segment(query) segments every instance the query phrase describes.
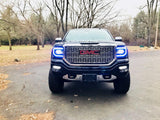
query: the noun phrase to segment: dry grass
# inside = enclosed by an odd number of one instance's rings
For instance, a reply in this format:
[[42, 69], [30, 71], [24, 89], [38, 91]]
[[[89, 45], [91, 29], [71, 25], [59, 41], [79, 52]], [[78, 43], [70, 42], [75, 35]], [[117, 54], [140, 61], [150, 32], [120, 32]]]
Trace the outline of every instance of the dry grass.
[[[13, 46], [12, 51], [10, 51], [8, 50], [8, 46], [4, 46], [0, 47], [0, 66], [5, 66], [15, 64], [19, 64], [34, 63], [48, 61], [50, 60], [50, 55], [52, 46], [51, 45], [47, 45], [43, 48], [40, 49], [42, 50], [36, 50], [36, 46]], [[17, 62], [14, 60], [16, 59], [20, 60]]]
[[[154, 48], [149, 48], [145, 46], [144, 47], [136, 46], [127, 46], [128, 50], [131, 52], [138, 51], [136, 52], [143, 51], [154, 50]], [[156, 49], [160, 49], [158, 46]]]
[[148, 47], [144, 47], [134, 46], [127, 46], [127, 47], [130, 52], [135, 51], [146, 51], [150, 49]]
[[9, 75], [5, 74], [0, 73], [0, 91], [6, 89], [8, 84], [9, 83], [12, 81], [6, 80], [8, 77], [8, 76]]
[[41, 113], [37, 114], [34, 114], [22, 115], [19, 120], [54, 120], [54, 113], [52, 112], [48, 112], [50, 113], [43, 113], [39, 114]]

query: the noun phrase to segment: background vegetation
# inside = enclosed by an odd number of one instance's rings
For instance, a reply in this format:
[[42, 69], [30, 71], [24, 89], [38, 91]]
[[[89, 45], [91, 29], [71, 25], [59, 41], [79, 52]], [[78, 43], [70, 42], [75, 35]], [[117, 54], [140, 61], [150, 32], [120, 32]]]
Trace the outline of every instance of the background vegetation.
[[[158, 0], [146, 0], [146, 5], [145, 2], [137, 16], [133, 19], [129, 19], [122, 21], [117, 20], [121, 12], [115, 11], [116, 0], [65, 0], [32, 1], [30, 0], [10, 0], [10, 2], [6, 1], [2, 1], [0, 4], [0, 45], [9, 45], [9, 49], [12, 50], [12, 45], [37, 45], [37, 50], [39, 50], [41, 44], [43, 48], [45, 44], [54, 44], [54, 39], [57, 37], [63, 37], [66, 32], [70, 29], [77, 28], [92, 28], [96, 27], [101, 28], [106, 28], [110, 30], [114, 37], [117, 36], [122, 36], [124, 42], [129, 45], [141, 45], [150, 47], [155, 45], [156, 33], [156, 25], [159, 29], [159, 25], [157, 21], [157, 16], [159, 16], [158, 5]], [[143, 11], [144, 8], [147, 8], [147, 11]]]

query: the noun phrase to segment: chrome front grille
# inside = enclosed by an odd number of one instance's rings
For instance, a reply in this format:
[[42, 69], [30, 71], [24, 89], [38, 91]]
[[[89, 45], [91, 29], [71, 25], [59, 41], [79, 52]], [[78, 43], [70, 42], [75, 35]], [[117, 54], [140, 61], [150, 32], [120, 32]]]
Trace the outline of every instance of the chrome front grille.
[[[65, 59], [68, 63], [73, 64], [108, 64], [112, 62], [114, 60], [115, 56], [115, 51], [114, 46], [65, 46]], [[91, 54], [87, 54], [81, 55], [80, 52], [81, 50], [88, 51], [92, 51], [97, 50], [95, 51], [99, 51], [101, 52], [97, 55]]]

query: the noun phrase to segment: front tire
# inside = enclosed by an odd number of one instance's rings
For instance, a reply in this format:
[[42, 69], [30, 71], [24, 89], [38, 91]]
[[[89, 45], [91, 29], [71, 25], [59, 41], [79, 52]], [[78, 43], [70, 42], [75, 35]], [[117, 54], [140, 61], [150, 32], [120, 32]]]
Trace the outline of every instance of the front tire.
[[117, 77], [117, 78], [114, 82], [114, 88], [116, 93], [125, 94], [129, 91], [130, 85], [130, 73], [129, 72], [127, 73], [122, 75]]
[[50, 89], [52, 93], [59, 93], [63, 91], [64, 83], [64, 82], [61, 75], [54, 72], [53, 73], [51, 69], [50, 68], [48, 80], [49, 88]]

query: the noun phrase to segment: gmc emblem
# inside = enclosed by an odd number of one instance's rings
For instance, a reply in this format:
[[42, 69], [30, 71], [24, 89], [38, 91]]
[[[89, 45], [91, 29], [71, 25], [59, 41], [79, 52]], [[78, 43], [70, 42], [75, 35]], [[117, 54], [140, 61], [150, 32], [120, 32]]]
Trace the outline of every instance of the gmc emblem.
[[80, 50], [79, 53], [81, 55], [100, 55], [100, 50]]

